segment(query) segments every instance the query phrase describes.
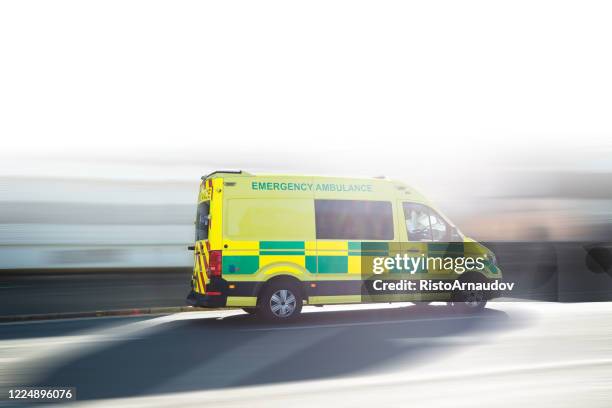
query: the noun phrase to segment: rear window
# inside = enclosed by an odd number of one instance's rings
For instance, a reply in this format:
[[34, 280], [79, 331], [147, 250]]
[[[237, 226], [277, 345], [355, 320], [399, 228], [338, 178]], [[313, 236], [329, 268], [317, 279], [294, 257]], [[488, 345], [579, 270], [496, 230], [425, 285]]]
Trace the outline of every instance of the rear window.
[[209, 217], [210, 201], [204, 201], [198, 205], [197, 209], [196, 222], [196, 241], [208, 239], [209, 221]]
[[333, 200], [315, 200], [316, 230], [317, 239], [360, 240], [392, 240], [394, 235], [393, 230], [393, 219], [391, 203], [386, 201]]

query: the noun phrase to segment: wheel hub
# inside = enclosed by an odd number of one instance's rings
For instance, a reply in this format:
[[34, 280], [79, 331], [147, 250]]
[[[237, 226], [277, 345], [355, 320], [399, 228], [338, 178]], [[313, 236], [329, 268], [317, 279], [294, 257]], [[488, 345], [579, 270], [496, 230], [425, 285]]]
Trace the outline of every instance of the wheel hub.
[[296, 308], [296, 298], [291, 291], [286, 289], [282, 289], [275, 292], [270, 299], [270, 308], [273, 314], [278, 317], [288, 317], [292, 315]]

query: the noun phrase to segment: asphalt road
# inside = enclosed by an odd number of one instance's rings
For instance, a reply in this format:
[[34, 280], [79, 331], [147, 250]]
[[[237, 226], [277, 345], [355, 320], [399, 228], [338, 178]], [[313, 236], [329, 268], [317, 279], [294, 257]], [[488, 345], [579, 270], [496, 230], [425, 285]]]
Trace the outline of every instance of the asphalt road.
[[377, 406], [474, 406], [609, 407], [612, 400], [612, 303], [535, 303], [495, 303], [481, 314], [473, 316], [457, 315], [443, 306], [433, 306], [422, 309], [408, 305], [307, 308], [302, 319], [290, 325], [271, 326], [238, 311], [195, 312], [155, 317], [105, 318], [0, 324], [0, 389], [16, 385], [76, 386], [79, 403], [85, 406], [243, 406], [258, 407], [281, 406], [332, 406], [336, 407]]

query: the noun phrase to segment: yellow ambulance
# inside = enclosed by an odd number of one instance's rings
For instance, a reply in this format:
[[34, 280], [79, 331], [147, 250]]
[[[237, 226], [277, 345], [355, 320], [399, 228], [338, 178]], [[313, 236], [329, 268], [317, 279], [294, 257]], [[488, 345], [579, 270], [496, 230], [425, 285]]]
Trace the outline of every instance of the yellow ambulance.
[[434, 253], [440, 245], [461, 245], [460, 251], [466, 251], [467, 245], [483, 257], [486, 267], [478, 272], [468, 271], [461, 275], [443, 268], [421, 268], [418, 274], [407, 274], [407, 279], [465, 280], [483, 282], [501, 280], [501, 274], [494, 256], [487, 248], [467, 238], [418, 191], [402, 183], [385, 179], [339, 178], [313, 176], [257, 175], [239, 171], [218, 171], [201, 178], [195, 225], [194, 268], [187, 303], [199, 307], [236, 307], [271, 320], [288, 321], [299, 315], [303, 305], [347, 304], [351, 303], [444, 300], [468, 310], [481, 310], [492, 295], [480, 290], [470, 290], [464, 293], [438, 291], [434, 293], [414, 291], [370, 293], [364, 291], [367, 260], [378, 254], [391, 255], [397, 251], [420, 254]]

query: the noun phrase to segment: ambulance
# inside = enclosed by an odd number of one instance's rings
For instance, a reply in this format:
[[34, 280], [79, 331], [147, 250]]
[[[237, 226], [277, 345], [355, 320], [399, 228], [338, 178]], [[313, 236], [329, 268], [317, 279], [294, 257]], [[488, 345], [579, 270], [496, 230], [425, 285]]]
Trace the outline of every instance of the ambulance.
[[476, 272], [470, 271], [460, 274], [434, 268], [407, 275], [407, 279], [467, 280], [477, 282], [488, 282], [502, 279], [493, 253], [480, 244], [466, 237], [418, 191], [400, 182], [379, 178], [334, 178], [330, 177], [251, 174], [243, 171], [216, 171], [202, 178], [199, 191], [195, 227], [194, 265], [187, 303], [193, 306], [211, 308], [241, 308], [248, 313], [273, 321], [291, 321], [299, 315], [304, 305], [320, 305], [380, 302], [413, 302], [420, 304], [442, 300], [463, 310], [481, 310], [493, 295], [477, 291], [466, 293], [365, 293], [365, 259], [377, 254], [392, 254], [394, 249], [410, 253], [429, 254], [452, 245], [463, 250], [469, 246], [483, 257], [486, 267]]

